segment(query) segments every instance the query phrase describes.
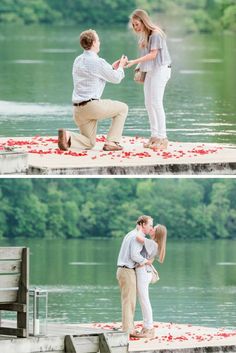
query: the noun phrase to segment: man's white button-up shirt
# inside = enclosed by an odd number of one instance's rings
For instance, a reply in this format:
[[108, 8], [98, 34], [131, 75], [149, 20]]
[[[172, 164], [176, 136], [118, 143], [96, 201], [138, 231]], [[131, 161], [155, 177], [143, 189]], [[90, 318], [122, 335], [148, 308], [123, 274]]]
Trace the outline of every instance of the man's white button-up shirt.
[[106, 82], [109, 82], [117, 84], [121, 82], [124, 77], [124, 70], [121, 68], [114, 70], [111, 65], [101, 58], [94, 52], [90, 50], [85, 50], [82, 54], [75, 59], [72, 72], [74, 87], [72, 98], [72, 103], [78, 103], [92, 99], [100, 99], [104, 90]]
[[[141, 233], [136, 229], [134, 229], [125, 236], [122, 243], [118, 258], [117, 265], [118, 266], [125, 266], [130, 268], [134, 268], [137, 264], [144, 265], [147, 261], [147, 259], [145, 258], [140, 254], [143, 248], [143, 244], [139, 243], [136, 239], [136, 236]], [[143, 235], [142, 233], [143, 237], [145, 237], [144, 233]]]

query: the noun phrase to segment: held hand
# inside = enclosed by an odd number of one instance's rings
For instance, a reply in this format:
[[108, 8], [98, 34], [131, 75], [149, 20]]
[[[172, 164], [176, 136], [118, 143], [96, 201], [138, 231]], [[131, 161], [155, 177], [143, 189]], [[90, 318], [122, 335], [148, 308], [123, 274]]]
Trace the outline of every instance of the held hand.
[[117, 60], [112, 64], [112, 68], [116, 70], [118, 69], [120, 63], [120, 59], [118, 60]]
[[131, 61], [128, 61], [125, 67], [125, 68], [129, 68], [136, 64], [134, 60], [129, 60]]
[[120, 67], [124, 68], [126, 65], [128, 61], [128, 60], [127, 56], [123, 55], [122, 56], [119, 63], [119, 67]]

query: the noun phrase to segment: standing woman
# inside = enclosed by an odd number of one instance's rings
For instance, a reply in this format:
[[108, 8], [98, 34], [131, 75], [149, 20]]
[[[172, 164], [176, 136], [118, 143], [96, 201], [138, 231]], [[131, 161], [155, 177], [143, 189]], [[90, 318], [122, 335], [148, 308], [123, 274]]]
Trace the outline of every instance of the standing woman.
[[139, 37], [139, 48], [142, 56], [134, 60], [129, 60], [126, 67], [130, 67], [138, 64], [137, 68], [146, 73], [144, 84], [145, 105], [148, 113], [151, 130], [151, 136], [148, 142], [144, 144], [144, 148], [166, 149], [168, 145], [168, 141], [166, 133], [166, 118], [163, 103], [164, 92], [167, 83], [171, 75], [171, 61], [166, 42], [166, 35], [160, 28], [152, 22], [146, 11], [139, 9], [137, 9], [131, 14], [130, 19], [134, 30]]
[[[149, 286], [152, 277], [152, 273], [149, 265], [144, 265], [142, 266], [137, 266], [135, 270], [136, 274], [137, 292], [139, 301], [141, 308], [143, 319], [143, 327], [141, 332], [136, 337], [155, 338], [155, 331], [153, 323], [153, 315], [152, 308], [149, 297]], [[150, 233], [151, 239], [146, 238], [142, 235], [137, 235], [136, 238], [137, 241], [144, 245], [144, 247], [141, 253], [144, 257], [150, 260], [157, 258], [160, 263], [163, 263], [165, 258], [166, 250], [167, 229], [164, 225], [158, 224], [154, 228]]]

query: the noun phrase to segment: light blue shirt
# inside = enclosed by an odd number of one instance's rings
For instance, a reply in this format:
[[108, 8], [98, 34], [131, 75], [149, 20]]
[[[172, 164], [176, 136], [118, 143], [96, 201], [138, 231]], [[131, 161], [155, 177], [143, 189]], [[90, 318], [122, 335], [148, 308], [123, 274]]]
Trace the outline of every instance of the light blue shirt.
[[148, 47], [144, 48], [141, 49], [141, 56], [144, 56], [151, 52], [151, 50], [153, 50], [158, 49], [158, 53], [155, 59], [153, 60], [147, 61], [143, 63], [140, 63], [140, 70], [146, 72], [148, 72], [154, 69], [157, 65], [161, 66], [162, 65], [169, 65], [171, 64], [171, 60], [169, 52], [167, 46], [166, 39], [158, 33], [155, 33], [155, 32], [150, 35], [148, 43]]
[[116, 84], [120, 83], [124, 76], [124, 70], [121, 68], [114, 70], [111, 65], [101, 58], [94, 52], [90, 50], [85, 50], [82, 54], [75, 59], [72, 72], [74, 88], [72, 98], [72, 103], [78, 103], [92, 99], [100, 99], [104, 90], [106, 82], [110, 82]]
[[143, 248], [143, 244], [139, 243], [136, 239], [136, 236], [141, 233], [139, 231], [139, 234], [137, 229], [134, 229], [125, 236], [122, 243], [118, 258], [117, 265], [118, 266], [126, 266], [130, 268], [133, 268], [137, 265], [135, 264], [139, 264], [143, 265], [148, 261], [140, 254]]

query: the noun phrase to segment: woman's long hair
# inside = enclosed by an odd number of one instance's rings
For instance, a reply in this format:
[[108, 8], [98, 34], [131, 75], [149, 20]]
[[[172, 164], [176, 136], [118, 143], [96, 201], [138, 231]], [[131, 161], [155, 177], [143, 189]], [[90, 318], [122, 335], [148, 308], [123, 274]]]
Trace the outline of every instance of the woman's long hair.
[[158, 244], [159, 260], [160, 263], [163, 263], [165, 258], [166, 250], [167, 231], [166, 227], [164, 225], [158, 224], [158, 225], [154, 227], [154, 235], [153, 240]]
[[149, 16], [147, 12], [141, 9], [136, 9], [130, 16], [130, 20], [132, 24], [132, 20], [137, 20], [141, 22], [143, 24], [144, 28], [144, 33], [142, 38], [140, 39], [139, 44], [140, 47], [147, 47], [149, 38], [153, 31], [155, 31], [159, 33], [162, 37], [165, 37], [165, 34], [161, 28], [157, 25], [153, 23]]

